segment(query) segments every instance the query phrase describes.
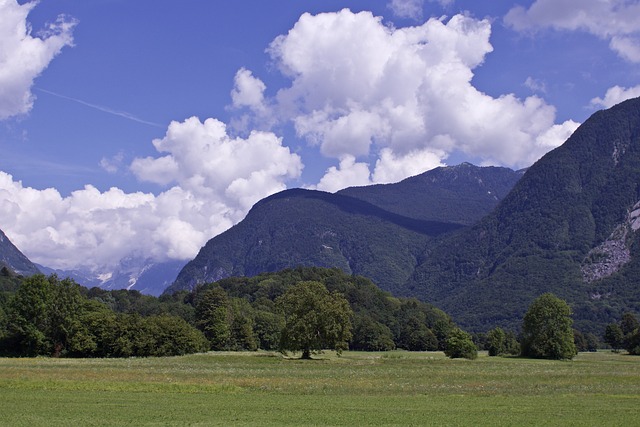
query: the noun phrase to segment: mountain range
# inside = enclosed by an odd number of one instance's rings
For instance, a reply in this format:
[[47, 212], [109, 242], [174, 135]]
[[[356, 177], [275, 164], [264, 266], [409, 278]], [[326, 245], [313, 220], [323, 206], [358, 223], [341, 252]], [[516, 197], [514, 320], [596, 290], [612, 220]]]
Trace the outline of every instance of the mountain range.
[[438, 168], [394, 184], [350, 188], [334, 194], [318, 191], [298, 189], [286, 190], [258, 202], [240, 223], [208, 242], [192, 262], [188, 263], [167, 292], [183, 289], [192, 289], [197, 284], [215, 281], [230, 276], [248, 276], [299, 266], [337, 267], [348, 273], [368, 277], [385, 290], [396, 291], [408, 281], [416, 267], [420, 264], [423, 251], [429, 241], [474, 223], [491, 211], [523, 174], [506, 168], [492, 167], [481, 168], [465, 163], [457, 166]]
[[419, 297], [443, 309], [468, 330], [482, 331], [498, 325], [515, 330], [532, 299], [545, 292], [553, 292], [571, 304], [578, 329], [601, 334], [601, 327], [627, 311], [640, 312], [640, 243], [637, 231], [640, 226], [640, 99], [631, 100], [592, 115], [563, 145], [547, 154], [526, 171], [515, 172], [501, 168], [478, 168], [468, 164], [437, 169], [397, 184], [347, 189], [335, 194], [301, 190], [288, 190], [258, 202], [241, 223], [209, 241], [194, 260], [188, 263], [167, 292], [192, 288], [197, 284], [235, 275], [252, 275], [298, 265], [330, 266], [369, 277], [382, 288], [398, 295]]
[[[568, 301], [574, 312], [575, 326], [582, 331], [601, 334], [603, 325], [619, 318], [626, 311], [640, 313], [640, 171], [640, 97], [594, 114], [560, 147], [548, 153], [525, 172], [495, 167], [477, 167], [470, 164], [438, 168], [394, 184], [348, 188], [335, 194], [305, 189], [286, 190], [257, 202], [242, 222], [209, 241], [194, 259], [183, 266], [172, 285], [163, 292], [170, 293], [232, 276], [252, 276], [298, 266], [338, 267], [346, 273], [369, 277], [380, 287], [399, 296], [414, 296], [444, 309], [458, 324], [471, 331], [485, 331], [498, 325], [516, 331], [529, 304], [543, 292], [552, 292]], [[158, 294], [182, 266], [149, 265], [148, 260], [132, 260], [112, 273], [100, 276], [100, 287], [143, 288], [147, 293]], [[0, 233], [0, 263], [26, 275], [38, 270]], [[148, 286], [140, 279], [150, 271], [161, 271], [152, 280], [157, 286]], [[78, 283], [92, 283], [88, 277]]]

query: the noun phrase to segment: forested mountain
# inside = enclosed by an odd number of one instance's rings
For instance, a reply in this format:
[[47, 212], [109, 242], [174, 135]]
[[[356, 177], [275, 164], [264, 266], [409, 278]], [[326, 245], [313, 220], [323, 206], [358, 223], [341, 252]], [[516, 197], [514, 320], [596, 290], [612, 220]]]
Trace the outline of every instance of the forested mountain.
[[0, 232], [0, 268], [5, 267], [18, 274], [28, 276], [39, 272], [37, 267], [23, 254], [19, 251], [7, 237], [1, 229]]
[[495, 210], [475, 225], [441, 241], [429, 245], [411, 279], [401, 293], [425, 299], [447, 311], [464, 326], [479, 330], [495, 326], [515, 326], [532, 299], [545, 292], [552, 292], [571, 303], [578, 330], [599, 332], [602, 325], [620, 317], [625, 310], [640, 312], [640, 236], [637, 232], [640, 201], [640, 99], [634, 99], [595, 114], [582, 125], [565, 144], [549, 153], [531, 167]]
[[338, 192], [338, 194], [350, 196], [370, 203], [388, 211], [411, 218], [470, 225], [475, 223], [496, 206], [497, 202], [505, 197], [525, 172], [524, 170], [515, 172], [511, 169], [499, 167], [477, 167], [468, 163], [463, 163], [457, 166], [437, 168], [428, 172], [405, 179], [399, 183], [347, 188]]
[[444, 309], [466, 328], [481, 332], [496, 326], [516, 329], [528, 305], [539, 295], [550, 291], [571, 303], [578, 330], [600, 334], [602, 326], [613, 321], [626, 311], [640, 312], [640, 176], [640, 99], [633, 99], [591, 116], [564, 145], [550, 152], [525, 172], [512, 190], [508, 191], [522, 173], [496, 168], [479, 168], [466, 164], [450, 168], [440, 168], [394, 185], [352, 188], [333, 194], [300, 190], [289, 190], [259, 202], [240, 224], [208, 242], [196, 258], [184, 268], [168, 292], [235, 275], [251, 275], [297, 265], [331, 266], [372, 278], [381, 288], [399, 295], [417, 297]]
[[503, 168], [481, 168], [466, 164], [453, 167], [439, 168], [396, 184], [348, 189], [336, 194], [301, 189], [287, 190], [258, 202], [244, 220], [226, 232], [209, 241], [194, 260], [187, 264], [174, 283], [166, 292], [193, 288], [196, 284], [210, 282], [232, 276], [250, 276], [297, 266], [337, 267], [346, 272], [369, 277], [383, 289], [394, 290], [406, 283], [417, 264], [427, 242], [437, 236], [451, 232], [475, 221], [495, 207], [499, 200], [517, 181], [522, 174]]

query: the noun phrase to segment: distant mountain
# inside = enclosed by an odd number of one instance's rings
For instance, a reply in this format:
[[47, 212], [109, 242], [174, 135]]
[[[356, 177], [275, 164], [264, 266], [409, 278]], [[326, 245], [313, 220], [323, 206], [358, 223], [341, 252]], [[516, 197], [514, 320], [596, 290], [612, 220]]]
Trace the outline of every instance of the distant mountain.
[[569, 301], [573, 308], [577, 328], [601, 334], [603, 324], [612, 321], [628, 310], [640, 313], [640, 221], [640, 99], [634, 99], [593, 115], [560, 147], [547, 154], [529, 169], [524, 176], [493, 212], [472, 227], [437, 242], [430, 242], [417, 268], [400, 294], [417, 296], [438, 306], [452, 315], [457, 322], [470, 329], [483, 330], [496, 325], [516, 327], [531, 301], [543, 292], [552, 292]]
[[428, 241], [472, 223], [490, 211], [510, 188], [517, 182], [522, 174], [505, 168], [481, 168], [466, 164], [454, 167], [440, 168], [394, 184], [347, 189], [335, 194], [301, 189], [287, 190], [262, 200], [255, 205], [244, 220], [226, 232], [210, 240], [201, 250], [197, 257], [186, 265], [174, 283], [166, 292], [193, 288], [196, 284], [210, 282], [231, 276], [252, 276], [298, 266], [337, 267], [346, 272], [369, 277], [383, 289], [392, 290], [404, 285], [410, 277]]
[[18, 250], [7, 237], [1, 229], [0, 232], [0, 268], [5, 267], [20, 275], [27, 276], [40, 273], [39, 272], [38, 268], [23, 254]]
[[69, 277], [87, 288], [98, 287], [107, 290], [123, 289], [136, 290], [144, 294], [159, 296], [167, 287], [173, 283], [181, 269], [185, 266], [186, 261], [170, 261], [158, 263], [147, 259], [138, 259], [131, 258], [123, 260], [117, 267], [105, 271], [101, 270], [95, 271], [81, 269], [73, 270], [60, 270], [39, 266], [40, 270], [47, 275], [55, 273], [62, 278]]
[[496, 206], [498, 202], [506, 196], [525, 172], [524, 170], [515, 172], [511, 169], [500, 167], [477, 167], [468, 163], [463, 163], [457, 166], [437, 168], [422, 174], [408, 178], [398, 183], [360, 187], [351, 187], [340, 191], [336, 194], [345, 195], [363, 200], [388, 211], [411, 218], [468, 225], [475, 223]]

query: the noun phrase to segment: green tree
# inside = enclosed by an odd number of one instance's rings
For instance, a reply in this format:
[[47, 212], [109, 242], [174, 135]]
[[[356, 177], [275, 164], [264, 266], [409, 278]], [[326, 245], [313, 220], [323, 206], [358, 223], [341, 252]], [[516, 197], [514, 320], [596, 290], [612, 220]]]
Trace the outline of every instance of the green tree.
[[285, 353], [289, 351], [302, 351], [302, 359], [309, 359], [312, 352], [328, 349], [335, 349], [339, 354], [348, 347], [348, 343], [351, 338], [351, 317], [353, 313], [347, 301], [341, 294], [336, 292], [330, 293], [322, 283], [314, 281], [307, 281], [298, 283], [290, 288], [275, 301], [284, 318], [284, 327], [281, 334], [279, 350]]
[[464, 358], [472, 360], [477, 358], [477, 348], [472, 339], [471, 335], [464, 331], [458, 328], [454, 328], [450, 332], [446, 342], [445, 355], [451, 358]]
[[623, 315], [620, 321], [620, 326], [622, 333], [625, 337], [629, 336], [635, 333], [640, 327], [640, 323], [634, 314], [626, 311]]
[[617, 323], [613, 323], [606, 326], [604, 337], [604, 341], [611, 347], [614, 352], [619, 352], [620, 349], [624, 347], [624, 336], [620, 327]]
[[211, 349], [216, 350], [223, 350], [228, 348], [231, 335], [230, 303], [226, 293], [220, 286], [202, 291], [197, 297], [195, 308], [195, 313], [196, 325], [204, 334], [211, 344]]
[[530, 306], [523, 319], [522, 334], [522, 355], [528, 357], [554, 359], [571, 359], [577, 354], [572, 327], [571, 309], [565, 301], [550, 293], [545, 293], [536, 299]]
[[14, 354], [27, 356], [42, 355], [58, 356], [65, 355], [82, 355], [92, 347], [92, 341], [86, 328], [80, 320], [83, 313], [85, 300], [81, 294], [79, 285], [70, 279], [59, 280], [57, 276], [34, 275], [24, 280], [16, 292], [11, 302], [7, 315], [7, 330], [3, 347]]
[[231, 318], [230, 326], [231, 340], [231, 350], [247, 350], [254, 351], [258, 349], [258, 344], [254, 330], [254, 323], [255, 312], [252, 307], [245, 299], [239, 298], [232, 298], [230, 302]]
[[351, 349], [363, 351], [384, 351], [393, 350], [395, 347], [391, 330], [386, 326], [376, 321], [368, 315], [357, 315], [354, 320], [352, 340], [350, 344]]
[[279, 347], [280, 334], [284, 326], [284, 319], [279, 315], [270, 311], [262, 310], [255, 310], [254, 329], [258, 342], [259, 348], [266, 350], [275, 350]]
[[504, 354], [506, 351], [506, 334], [501, 328], [497, 327], [487, 333], [487, 342], [486, 346], [488, 351], [489, 356], [498, 356]]

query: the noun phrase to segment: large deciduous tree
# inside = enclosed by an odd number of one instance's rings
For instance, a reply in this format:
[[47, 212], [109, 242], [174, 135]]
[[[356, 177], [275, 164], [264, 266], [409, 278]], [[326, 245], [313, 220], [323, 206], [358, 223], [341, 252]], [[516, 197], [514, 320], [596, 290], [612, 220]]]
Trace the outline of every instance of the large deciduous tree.
[[528, 357], [554, 359], [560, 360], [565, 359], [571, 359], [577, 354], [572, 327], [571, 309], [565, 301], [550, 293], [545, 293], [536, 299], [530, 306], [523, 319], [522, 332], [522, 355]]
[[302, 351], [302, 359], [309, 359], [312, 352], [328, 349], [334, 349], [339, 353], [348, 348], [348, 343], [351, 338], [351, 318], [353, 314], [348, 302], [341, 294], [336, 292], [330, 293], [322, 283], [313, 281], [305, 281], [297, 284], [288, 289], [276, 302], [277, 306], [284, 316], [284, 327], [281, 334], [279, 350], [285, 353], [289, 351]]

